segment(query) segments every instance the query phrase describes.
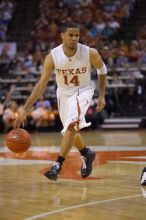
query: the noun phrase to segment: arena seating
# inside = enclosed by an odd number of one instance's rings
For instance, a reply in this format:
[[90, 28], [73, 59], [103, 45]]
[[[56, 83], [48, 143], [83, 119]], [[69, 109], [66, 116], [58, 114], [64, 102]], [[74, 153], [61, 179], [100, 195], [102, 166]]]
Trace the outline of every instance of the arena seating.
[[[78, 0], [66, 1], [68, 0], [55, 1], [49, 1], [43, 0], [38, 7], [34, 1], [26, 6], [25, 13], [31, 14], [33, 3], [37, 9], [31, 18], [31, 25], [27, 26], [25, 22], [15, 29], [14, 24], [20, 15], [21, 6], [24, 6], [25, 1], [6, 1], [14, 4], [14, 15], [9, 22], [8, 37], [0, 40], [4, 42], [8, 39], [7, 41], [16, 40], [18, 35], [18, 31], [20, 31], [21, 41], [19, 37], [19, 46], [15, 56], [10, 56], [8, 48], [4, 47], [0, 55], [0, 97], [1, 109], [0, 114], [2, 120], [5, 109], [11, 108], [11, 100], [16, 102], [18, 110], [31, 92], [34, 86], [39, 79], [44, 57], [52, 48], [60, 42], [60, 25], [68, 20], [78, 23], [81, 29], [81, 42], [90, 46], [97, 48], [108, 68], [108, 81], [106, 98], [107, 102], [106, 108], [102, 115], [96, 115], [95, 108], [98, 94], [97, 81], [97, 76], [95, 71], [92, 72], [92, 78], [93, 82], [96, 86], [95, 94], [89, 110], [87, 114], [87, 118], [93, 121], [93, 129], [101, 128], [101, 124], [109, 118], [124, 117], [122, 118], [133, 117], [144, 118], [146, 114], [146, 51], [145, 47], [146, 43], [146, 29], [144, 23], [134, 35], [133, 31], [133, 39], [128, 40], [128, 34], [119, 38], [120, 34], [124, 28], [123, 23], [128, 26], [128, 22], [131, 22], [131, 16], [135, 16], [136, 11], [134, 7], [137, 3], [140, 9], [144, 2], [143, 0], [123, 1], [114, 0], [110, 1], [92, 0], [82, 1]], [[51, 109], [47, 110], [49, 114], [44, 124], [45, 129], [51, 127], [51, 129], [60, 124], [58, 117], [56, 98], [56, 89], [55, 76], [53, 73], [43, 97], [44, 100], [50, 100]], [[31, 117], [32, 128], [35, 127], [35, 120]], [[84, 20], [89, 21], [84, 24], [80, 17], [86, 16]], [[19, 28], [25, 29], [25, 33], [21, 32]], [[142, 13], [139, 19], [143, 18]], [[13, 116], [17, 115], [17, 110]], [[37, 110], [35, 105], [34, 110]], [[0, 5], [2, 5], [3, 0]]]

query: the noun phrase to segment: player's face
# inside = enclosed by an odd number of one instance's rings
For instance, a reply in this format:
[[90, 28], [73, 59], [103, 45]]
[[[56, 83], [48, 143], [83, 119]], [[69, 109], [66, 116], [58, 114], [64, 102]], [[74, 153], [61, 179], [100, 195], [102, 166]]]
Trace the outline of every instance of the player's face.
[[71, 49], [73, 49], [77, 48], [77, 44], [79, 40], [79, 38], [80, 32], [78, 28], [69, 28], [66, 30], [67, 31], [61, 34], [62, 40], [64, 45]]

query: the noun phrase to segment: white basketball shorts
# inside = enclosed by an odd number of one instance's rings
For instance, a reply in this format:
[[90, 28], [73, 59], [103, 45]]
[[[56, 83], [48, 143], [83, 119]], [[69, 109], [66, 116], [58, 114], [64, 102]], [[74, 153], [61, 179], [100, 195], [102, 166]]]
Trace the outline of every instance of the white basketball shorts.
[[94, 88], [92, 87], [86, 87], [88, 88], [84, 88], [80, 89], [72, 95], [68, 95], [67, 91], [61, 91], [59, 88], [57, 91], [58, 108], [61, 121], [62, 121], [63, 126], [63, 130], [61, 132], [63, 136], [69, 126], [69, 125], [73, 124], [76, 131], [78, 131], [83, 128], [91, 125], [91, 123], [87, 123], [85, 120], [85, 115], [90, 105], [94, 92]]

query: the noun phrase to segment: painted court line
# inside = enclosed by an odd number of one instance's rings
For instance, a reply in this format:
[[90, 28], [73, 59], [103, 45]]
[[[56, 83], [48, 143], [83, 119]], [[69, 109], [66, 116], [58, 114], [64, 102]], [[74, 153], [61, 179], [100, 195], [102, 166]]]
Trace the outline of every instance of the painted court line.
[[131, 164], [144, 165], [146, 164], [146, 161], [140, 161], [142, 162], [138, 161], [122, 161], [118, 160], [116, 161], [108, 161], [108, 163], [116, 163], [120, 164], [118, 163], [125, 164]]
[[111, 199], [104, 200], [100, 201], [95, 201], [91, 202], [78, 205], [71, 206], [64, 208], [59, 209], [51, 211], [50, 211], [40, 214], [30, 217], [23, 219], [26, 220], [33, 220], [40, 219], [44, 217], [50, 216], [54, 214], [66, 211], [75, 209], [87, 206], [102, 204], [104, 203], [117, 201], [120, 200], [124, 200], [138, 197], [142, 197], [142, 195], [137, 195], [133, 196], [130, 196], [122, 197]]
[[9, 166], [24, 165], [40, 165], [45, 164], [49, 165], [53, 163], [55, 161], [45, 160], [30, 160], [22, 159], [6, 158], [0, 158], [0, 166]]
[[[135, 146], [131, 147], [127, 146], [90, 146], [90, 147], [98, 152], [105, 151], [146, 151], [146, 146]], [[60, 148], [60, 146], [43, 146], [45, 147], [37, 146], [31, 146], [29, 149], [29, 151], [43, 152], [48, 151], [49, 153], [54, 152], [52, 153], [56, 152], [59, 152]], [[5, 153], [10, 152], [10, 151], [5, 145], [4, 147], [0, 147], [0, 153]], [[71, 152], [77, 152], [79, 151], [75, 148], [71, 149]]]

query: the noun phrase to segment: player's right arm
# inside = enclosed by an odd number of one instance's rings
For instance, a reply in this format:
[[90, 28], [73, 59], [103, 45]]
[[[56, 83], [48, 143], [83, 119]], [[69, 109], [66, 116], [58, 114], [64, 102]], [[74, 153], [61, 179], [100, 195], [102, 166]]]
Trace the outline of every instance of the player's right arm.
[[23, 127], [24, 125], [24, 121], [27, 115], [27, 111], [28, 113], [31, 109], [34, 103], [37, 101], [44, 91], [46, 87], [48, 82], [51, 75], [51, 73], [54, 67], [54, 62], [51, 53], [46, 56], [43, 67], [40, 79], [34, 88], [31, 94], [28, 98], [23, 108], [18, 117], [14, 122], [13, 126], [15, 127], [13, 128], [20, 127], [22, 123]]
[[98, 82], [99, 94], [97, 106], [97, 111], [102, 111], [105, 106], [105, 92], [107, 80], [107, 70], [105, 65], [101, 57], [96, 49], [92, 48], [90, 48], [90, 54], [89, 52], [90, 57], [90, 61], [91, 65], [92, 66], [97, 69], [98, 78]]

